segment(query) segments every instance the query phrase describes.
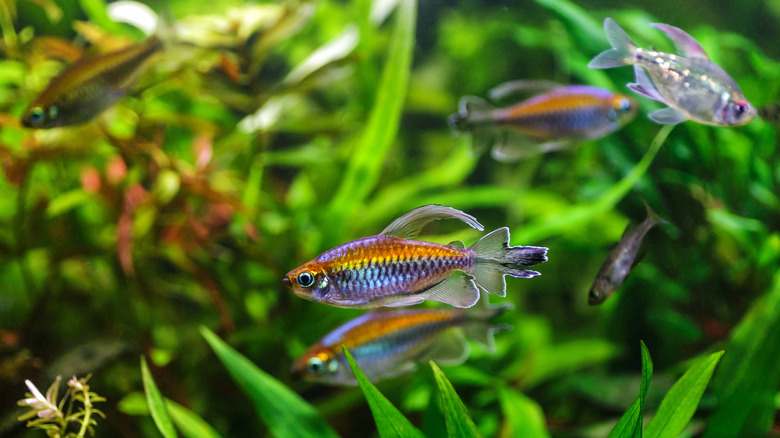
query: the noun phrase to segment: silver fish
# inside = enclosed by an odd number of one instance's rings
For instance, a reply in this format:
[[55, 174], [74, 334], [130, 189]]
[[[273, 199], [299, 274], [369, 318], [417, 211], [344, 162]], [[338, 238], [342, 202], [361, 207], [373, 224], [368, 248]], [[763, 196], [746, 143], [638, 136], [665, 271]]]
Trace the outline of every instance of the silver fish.
[[604, 22], [605, 31], [612, 48], [597, 55], [587, 66], [596, 69], [605, 69], [629, 65], [634, 65], [636, 83], [627, 84], [630, 89], [644, 96], [664, 103], [669, 107], [652, 112], [649, 117], [660, 124], [675, 124], [688, 120], [710, 125], [723, 126], [739, 126], [751, 121], [756, 117], [757, 110], [746, 98], [734, 80], [719, 66], [713, 63], [696, 40], [680, 29], [670, 25], [657, 23], [651, 25], [662, 31], [671, 39], [682, 56], [644, 49], [637, 46], [613, 19], [607, 17]]
[[602, 303], [620, 288], [628, 276], [631, 270], [642, 257], [637, 257], [645, 236], [655, 225], [666, 222], [657, 215], [646, 203], [647, 217], [642, 223], [635, 227], [629, 224], [626, 228], [619, 242], [613, 247], [605, 261], [602, 265], [590, 290], [588, 297], [588, 305], [597, 305]]

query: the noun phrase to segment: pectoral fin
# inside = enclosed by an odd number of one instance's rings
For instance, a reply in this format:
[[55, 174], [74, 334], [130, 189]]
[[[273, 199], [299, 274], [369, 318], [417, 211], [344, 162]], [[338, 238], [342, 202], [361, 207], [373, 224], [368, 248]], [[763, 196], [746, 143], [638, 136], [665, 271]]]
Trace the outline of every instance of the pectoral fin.
[[654, 111], [647, 116], [654, 121], [661, 124], [678, 124], [688, 119], [684, 114], [677, 110], [672, 108], [665, 108], [658, 110]]
[[485, 229], [474, 217], [463, 212], [450, 207], [435, 204], [431, 204], [411, 210], [394, 221], [383, 230], [380, 235], [397, 237], [407, 239], [413, 239], [417, 237], [424, 226], [432, 221], [445, 218], [454, 218], [462, 221], [471, 227], [480, 231]]

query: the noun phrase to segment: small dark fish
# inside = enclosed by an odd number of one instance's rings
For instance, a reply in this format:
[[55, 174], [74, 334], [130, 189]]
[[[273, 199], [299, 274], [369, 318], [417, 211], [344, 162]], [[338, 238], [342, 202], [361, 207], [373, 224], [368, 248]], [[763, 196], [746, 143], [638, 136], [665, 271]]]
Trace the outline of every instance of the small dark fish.
[[597, 305], [602, 303], [620, 288], [628, 276], [631, 270], [642, 257], [637, 257], [645, 236], [655, 225], [665, 222], [646, 204], [648, 216], [642, 223], [635, 227], [629, 224], [626, 228], [619, 242], [613, 247], [598, 273], [588, 296], [588, 304]]
[[24, 126], [32, 128], [49, 128], [79, 124], [89, 121], [114, 103], [124, 95], [143, 71], [147, 60], [163, 46], [157, 37], [152, 37], [143, 42], [112, 52], [94, 56], [84, 56], [72, 63], [50, 82], [46, 89], [30, 104], [22, 115], [21, 122]]
[[423, 226], [431, 221], [443, 218], [456, 218], [481, 231], [483, 227], [472, 216], [450, 207], [435, 205], [427, 205], [410, 211], [394, 221], [378, 235], [354, 240], [327, 251], [311, 261], [287, 273], [283, 281], [298, 296], [308, 300], [345, 308], [361, 308], [410, 306], [428, 300], [446, 303], [461, 308], [472, 307], [479, 299], [479, 289], [505, 297], [505, 275], [529, 279], [540, 274], [524, 268], [546, 261], [547, 248], [531, 246], [509, 246], [509, 230], [503, 226], [484, 236], [472, 246], [466, 248], [462, 241], [453, 242], [448, 245], [415, 240]]
[[615, 21], [609, 17], [604, 20], [604, 29], [612, 48], [601, 53], [591, 60], [588, 66], [595, 69], [606, 69], [633, 64], [637, 83], [628, 83], [628, 88], [644, 96], [665, 103], [668, 107], [650, 113], [649, 118], [660, 124], [675, 124], [688, 120], [715, 126], [737, 126], [746, 124], [755, 118], [756, 109], [746, 98], [736, 83], [723, 68], [712, 62], [702, 47], [695, 39], [679, 28], [658, 22], [651, 25], [665, 33], [674, 43], [680, 55], [639, 48]]
[[[579, 140], [601, 138], [617, 130], [634, 118], [637, 108], [636, 102], [630, 97], [601, 88], [582, 85], [565, 86], [548, 81], [523, 80], [505, 83], [491, 90], [490, 94], [493, 99], [501, 98], [516, 91], [533, 90], [548, 90], [545, 92], [506, 108], [497, 108], [480, 98], [466, 95], [459, 101], [459, 112], [448, 119], [449, 124], [457, 131], [471, 130], [475, 147], [479, 149], [486, 143], [494, 142], [494, 146], [491, 152], [494, 158], [503, 161], [514, 160], [563, 148]], [[510, 133], [519, 135], [510, 142], [501, 135]]]
[[372, 381], [393, 377], [413, 370], [418, 362], [432, 360], [448, 365], [456, 365], [465, 361], [469, 353], [469, 346], [462, 335], [461, 330], [469, 337], [484, 345], [489, 351], [493, 351], [493, 333], [505, 327], [490, 324], [488, 320], [512, 306], [467, 310], [447, 310], [425, 309], [370, 312], [341, 325], [307, 350], [293, 365], [292, 374], [308, 380], [337, 385], [353, 385], [357, 383], [343, 352], [342, 344], [348, 349], [363, 372]]

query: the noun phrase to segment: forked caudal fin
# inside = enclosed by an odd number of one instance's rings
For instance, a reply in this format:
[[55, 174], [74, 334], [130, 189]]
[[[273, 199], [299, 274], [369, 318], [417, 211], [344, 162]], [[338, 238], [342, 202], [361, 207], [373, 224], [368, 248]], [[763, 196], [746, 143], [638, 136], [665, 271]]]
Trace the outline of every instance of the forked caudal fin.
[[612, 48], [599, 54], [589, 62], [588, 67], [595, 69], [606, 69], [631, 64], [632, 53], [637, 46], [617, 23], [612, 18], [607, 17], [604, 22], [604, 27], [607, 38]]
[[541, 274], [537, 271], [529, 270], [522, 268], [547, 261], [546, 254], [549, 248], [532, 246], [509, 246], [509, 230], [505, 226], [486, 235], [470, 247], [476, 258], [476, 265], [472, 274], [478, 286], [487, 292], [504, 297], [506, 292], [505, 274], [520, 278], [530, 278]]

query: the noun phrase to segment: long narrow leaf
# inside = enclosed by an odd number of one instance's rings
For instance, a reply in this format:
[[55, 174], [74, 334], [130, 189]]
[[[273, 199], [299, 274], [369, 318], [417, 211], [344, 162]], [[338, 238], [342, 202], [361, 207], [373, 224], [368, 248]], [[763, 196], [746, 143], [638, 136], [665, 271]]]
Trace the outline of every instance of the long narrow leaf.
[[177, 435], [167, 409], [163, 398], [153, 379], [146, 363], [145, 359], [141, 356], [141, 362], [142, 378], [147, 402], [152, 418], [158, 429], [165, 438], [175, 438]]
[[642, 437], [642, 433], [644, 410], [644, 401], [652, 377], [653, 369], [653, 365], [651, 357], [647, 348], [643, 341], [641, 341], [642, 369], [642, 381], [640, 387], [640, 394], [620, 419], [609, 435], [610, 438], [625, 437]]
[[681, 434], [694, 414], [704, 391], [708, 384], [716, 366], [724, 352], [720, 351], [712, 354], [698, 362], [687, 371], [670, 390], [664, 398], [655, 416], [648, 425], [645, 431], [645, 437], [650, 438], [665, 437], [674, 438]]
[[780, 271], [775, 276], [772, 288], [768, 294], [757, 301], [733, 333], [732, 338], [726, 348], [727, 353], [714, 383], [721, 401], [709, 424], [704, 438], [765, 436], [769, 430], [776, 412], [774, 399], [780, 380], [780, 293]]
[[432, 361], [429, 362], [439, 389], [442, 403], [442, 407], [445, 417], [445, 421], [448, 437], [479, 437], [480, 435], [464, 404], [455, 391], [453, 387], [447, 378], [438, 366]]
[[388, 50], [387, 58], [377, 90], [376, 99], [361, 139], [354, 151], [346, 169], [342, 183], [331, 201], [330, 210], [333, 215], [333, 225], [340, 225], [375, 187], [380, 175], [384, 159], [397, 135], [403, 104], [406, 98], [409, 79], [414, 42], [416, 18], [416, 0], [403, 0], [397, 9], [395, 27]]
[[173, 421], [178, 429], [185, 437], [192, 438], [221, 438], [219, 434], [204, 420], [198, 414], [171, 400], [166, 399], [166, 405]]
[[360, 369], [347, 349], [343, 347], [348, 362], [367, 401], [372, 412], [380, 437], [423, 437], [422, 433], [411, 424], [395, 406], [371, 383]]
[[201, 333], [238, 385], [249, 397], [252, 401], [258, 414], [267, 426], [273, 436], [282, 438], [307, 436], [330, 437], [338, 436], [319, 415], [314, 408], [297, 394], [276, 379], [255, 366], [251, 361], [232, 348], [207, 328], [201, 326]]

